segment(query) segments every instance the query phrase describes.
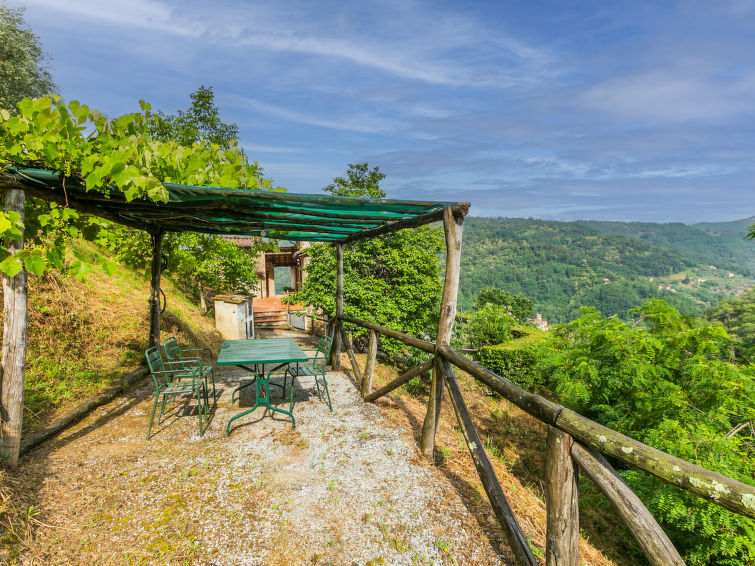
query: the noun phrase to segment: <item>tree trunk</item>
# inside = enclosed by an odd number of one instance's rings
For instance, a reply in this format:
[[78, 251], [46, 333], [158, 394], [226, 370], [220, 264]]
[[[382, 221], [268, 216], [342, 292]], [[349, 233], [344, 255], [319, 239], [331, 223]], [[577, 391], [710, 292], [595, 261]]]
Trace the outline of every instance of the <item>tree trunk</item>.
[[203, 317], [207, 312], [207, 305], [205, 296], [203, 283], [200, 281], [198, 281], [199, 296], [200, 304], [200, 313]]
[[[2, 377], [0, 393], [0, 458], [12, 466], [17, 466], [20, 450], [23, 414], [25, 362], [27, 345], [27, 273], [24, 267], [18, 274], [11, 278], [3, 273], [3, 316]], [[4, 210], [18, 212], [24, 222], [24, 190], [6, 188], [4, 196]], [[7, 241], [6, 246], [11, 254], [23, 248], [23, 228], [20, 241]]]

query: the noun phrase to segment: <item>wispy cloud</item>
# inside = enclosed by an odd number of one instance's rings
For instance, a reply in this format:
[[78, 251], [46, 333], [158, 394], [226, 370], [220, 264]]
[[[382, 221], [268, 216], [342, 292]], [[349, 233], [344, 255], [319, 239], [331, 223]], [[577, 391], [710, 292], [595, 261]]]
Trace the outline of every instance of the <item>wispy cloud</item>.
[[366, 113], [358, 114], [353, 114], [339, 118], [319, 118], [309, 113], [296, 111], [262, 102], [256, 99], [246, 98], [246, 102], [249, 107], [262, 114], [279, 118], [289, 121], [313, 126], [364, 133], [383, 133], [393, 131], [401, 127], [401, 121], [386, 119]]
[[56, 13], [64, 13], [79, 19], [95, 20], [110, 25], [121, 27], [139, 28], [187, 37], [200, 37], [208, 28], [200, 22], [195, 22], [191, 25], [181, 18], [174, 9], [165, 3], [153, 0], [131, 0], [120, 2], [81, 0], [26, 0], [25, 4], [31, 6], [38, 6]]

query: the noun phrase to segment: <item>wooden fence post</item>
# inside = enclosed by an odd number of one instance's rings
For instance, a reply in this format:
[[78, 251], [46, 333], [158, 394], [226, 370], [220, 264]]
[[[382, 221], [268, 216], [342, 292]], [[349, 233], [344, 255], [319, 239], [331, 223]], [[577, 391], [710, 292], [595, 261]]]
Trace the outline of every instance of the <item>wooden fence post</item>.
[[360, 386], [363, 381], [361, 372], [357, 362], [356, 357], [343, 325], [339, 321], [337, 324], [340, 331], [340, 335], [343, 344], [347, 352], [354, 375], [355, 379]]
[[343, 254], [344, 248], [343, 244], [339, 243], [336, 246], [336, 267], [337, 271], [336, 278], [336, 295], [335, 299], [336, 315], [336, 329], [334, 333], [334, 342], [332, 346], [332, 370], [337, 372], [340, 368], [340, 362], [342, 346], [341, 334], [337, 329], [343, 324], [340, 318], [343, 313]]
[[369, 341], [367, 357], [361, 387], [361, 394], [364, 399], [371, 391], [372, 387], [372, 380], [376, 361], [377, 349], [377, 333], [371, 329], [369, 335]]
[[651, 566], [685, 566], [684, 562], [666, 534], [635, 493], [624, 482], [601, 454], [591, 448], [574, 442], [571, 447], [572, 456], [583, 472], [587, 475], [614, 506], [634, 537], [640, 545]]
[[572, 459], [571, 452], [572, 438], [568, 435], [549, 425], [546, 442], [545, 493], [547, 508], [546, 566], [579, 566], [579, 512], [578, 469]]
[[442, 404], [443, 386], [443, 372], [439, 371], [441, 362], [438, 353], [439, 348], [450, 345], [451, 332], [456, 315], [456, 309], [460, 269], [461, 244], [464, 216], [454, 217], [451, 207], [445, 207], [444, 212], [444, 228], [447, 252], [446, 261], [446, 271], [440, 312], [438, 332], [435, 348], [436, 362], [432, 376], [431, 389], [427, 412], [423, 424], [420, 442], [422, 452], [426, 458], [433, 462], [434, 441]]
[[440, 358], [436, 358], [436, 365], [445, 375], [445, 382], [454, 411], [481, 481], [496, 516], [502, 528], [517, 562], [521, 566], [537, 566], [538, 562], [534, 557], [526, 539], [503, 492], [500, 484], [464, 401], [458, 384], [455, 379], [450, 363]]
[[161, 316], [160, 299], [160, 288], [161, 272], [163, 231], [157, 231], [150, 234], [152, 251], [151, 276], [150, 315], [150, 335], [149, 339], [150, 347], [159, 347], [160, 335], [160, 320]]
[[[22, 429], [28, 320], [27, 301], [27, 270], [23, 268], [13, 278], [2, 273], [3, 289], [3, 333], [2, 356], [2, 376], [0, 394], [0, 460], [4, 460], [9, 466], [16, 466], [19, 458]], [[16, 211], [20, 216], [20, 221], [24, 223], [24, 213], [25, 191], [18, 189], [5, 189], [3, 198], [5, 211]], [[10, 254], [23, 249], [23, 227], [18, 241], [7, 241], [6, 246]]]

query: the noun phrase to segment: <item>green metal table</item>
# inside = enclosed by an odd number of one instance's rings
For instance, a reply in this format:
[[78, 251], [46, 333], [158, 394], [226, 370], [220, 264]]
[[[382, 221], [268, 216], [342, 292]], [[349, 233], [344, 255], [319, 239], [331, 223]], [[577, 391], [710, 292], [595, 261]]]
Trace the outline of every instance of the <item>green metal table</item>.
[[[230, 365], [239, 367], [253, 373], [255, 378], [253, 383], [241, 385], [235, 389], [232, 395], [232, 404], [235, 400], [235, 395], [241, 389], [256, 384], [256, 400], [253, 407], [231, 418], [226, 426], [226, 436], [230, 435], [230, 427], [232, 422], [252, 412], [262, 404], [272, 411], [282, 413], [289, 416], [292, 421], [292, 428], [295, 428], [295, 421], [290, 406], [288, 411], [273, 407], [269, 404], [270, 392], [270, 378], [272, 373], [291, 363], [307, 362], [309, 358], [296, 344], [292, 338], [266, 338], [268, 339], [224, 340], [216, 362], [217, 366]], [[264, 364], [277, 364], [274, 368], [265, 373]], [[265, 396], [261, 396], [261, 386], [264, 386]]]

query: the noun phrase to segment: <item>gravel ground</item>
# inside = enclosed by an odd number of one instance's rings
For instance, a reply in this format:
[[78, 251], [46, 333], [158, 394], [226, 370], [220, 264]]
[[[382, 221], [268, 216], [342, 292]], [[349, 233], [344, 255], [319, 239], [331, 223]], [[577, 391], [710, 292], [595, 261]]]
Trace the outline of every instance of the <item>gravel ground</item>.
[[[230, 438], [225, 437], [225, 424], [242, 409], [230, 402], [232, 388], [248, 376], [242, 369], [218, 371], [218, 399], [206, 434], [199, 438], [195, 405], [188, 400], [174, 404], [150, 441], [145, 440], [153, 387], [150, 381], [97, 411], [73, 429], [25, 458], [29, 489], [34, 491], [42, 524], [21, 563], [33, 564], [121, 564], [125, 563], [242, 565], [283, 564], [503, 564], [448, 479], [423, 459], [410, 433], [390, 424], [377, 406], [363, 403], [353, 383], [343, 373], [328, 373], [333, 412], [317, 396], [312, 379], [305, 379], [295, 391], [295, 431], [285, 416], [261, 409], [235, 422]], [[254, 387], [246, 389], [240, 401], [241, 408], [250, 406]], [[278, 389], [273, 388], [272, 404], [283, 404]]]

